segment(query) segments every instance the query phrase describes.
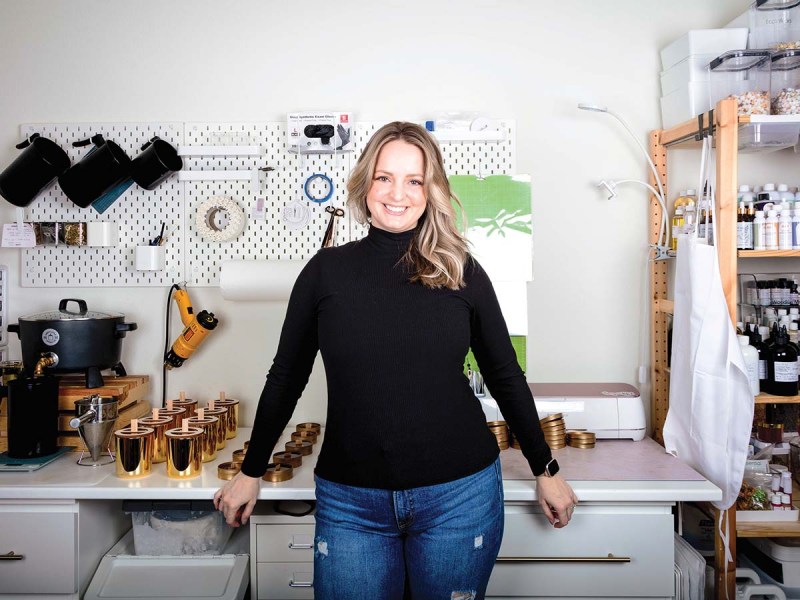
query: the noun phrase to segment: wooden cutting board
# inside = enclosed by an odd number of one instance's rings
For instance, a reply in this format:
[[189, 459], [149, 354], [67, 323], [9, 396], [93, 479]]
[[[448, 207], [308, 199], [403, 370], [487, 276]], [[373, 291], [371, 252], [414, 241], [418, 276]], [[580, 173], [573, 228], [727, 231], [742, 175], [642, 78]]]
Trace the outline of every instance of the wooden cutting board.
[[[151, 406], [147, 396], [149, 392], [149, 375], [104, 376], [104, 386], [99, 388], [85, 388], [85, 378], [81, 375], [66, 375], [61, 378], [59, 385], [59, 445], [75, 445], [78, 452], [84, 448], [77, 431], [70, 428], [68, 422], [75, 414], [75, 401], [93, 394], [108, 398], [117, 398], [118, 404], [119, 416], [115, 425], [115, 429], [127, 426], [132, 418], [139, 418], [150, 413]], [[3, 400], [0, 409], [0, 453], [8, 449], [7, 427], [7, 400]]]

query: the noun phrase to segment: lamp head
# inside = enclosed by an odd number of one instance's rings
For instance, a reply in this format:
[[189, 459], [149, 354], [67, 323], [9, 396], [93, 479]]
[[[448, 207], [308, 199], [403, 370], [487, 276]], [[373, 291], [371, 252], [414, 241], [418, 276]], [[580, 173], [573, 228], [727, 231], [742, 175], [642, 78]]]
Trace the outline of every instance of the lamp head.
[[586, 110], [596, 112], [608, 112], [607, 107], [593, 104], [585, 103], [578, 103], [578, 109], [582, 110]]

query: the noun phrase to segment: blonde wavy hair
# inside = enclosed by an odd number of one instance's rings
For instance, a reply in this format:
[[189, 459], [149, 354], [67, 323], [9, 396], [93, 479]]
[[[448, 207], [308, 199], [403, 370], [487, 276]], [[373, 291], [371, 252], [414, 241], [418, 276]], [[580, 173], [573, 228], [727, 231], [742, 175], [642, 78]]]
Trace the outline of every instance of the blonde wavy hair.
[[348, 194], [347, 205], [359, 223], [364, 224], [369, 222], [371, 217], [367, 203], [367, 195], [372, 183], [378, 157], [384, 145], [392, 141], [401, 140], [421, 149], [424, 159], [424, 188], [426, 199], [426, 206], [408, 250], [403, 259], [412, 266], [411, 282], [419, 282], [430, 288], [461, 289], [464, 285], [464, 270], [469, 254], [467, 238], [458, 230], [454, 205], [458, 207], [461, 222], [466, 223], [462, 205], [451, 189], [446, 175], [440, 150], [437, 143], [423, 127], [413, 123], [396, 121], [383, 126], [372, 137], [367, 144], [348, 180], [347, 187]]

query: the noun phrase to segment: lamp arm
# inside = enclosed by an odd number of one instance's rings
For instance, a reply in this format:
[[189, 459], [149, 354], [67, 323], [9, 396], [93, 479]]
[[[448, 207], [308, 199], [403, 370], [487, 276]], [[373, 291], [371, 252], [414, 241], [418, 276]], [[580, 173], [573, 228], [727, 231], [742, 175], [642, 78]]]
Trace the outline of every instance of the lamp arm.
[[659, 245], [662, 239], [665, 239], [664, 246], [668, 244], [669, 238], [664, 236], [668, 232], [666, 225], [666, 217], [667, 213], [663, 195], [651, 185], [643, 181], [632, 179], [628, 179], [611, 182], [613, 187], [614, 186], [627, 183], [636, 183], [649, 189], [657, 199], [662, 209], [662, 216], [658, 240]]

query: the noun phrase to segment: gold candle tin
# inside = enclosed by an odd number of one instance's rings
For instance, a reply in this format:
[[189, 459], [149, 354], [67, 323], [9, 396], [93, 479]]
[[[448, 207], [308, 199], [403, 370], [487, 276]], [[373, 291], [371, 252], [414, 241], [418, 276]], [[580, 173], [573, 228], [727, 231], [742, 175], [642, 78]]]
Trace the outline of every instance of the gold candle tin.
[[236, 474], [240, 472], [241, 465], [240, 463], [227, 462], [221, 463], [218, 467], [218, 478], [225, 480], [231, 480]]
[[265, 481], [278, 483], [289, 480], [293, 477], [293, 469], [290, 465], [272, 463], [267, 466], [266, 473], [261, 477]]
[[204, 416], [213, 416], [218, 418], [217, 429], [217, 450], [223, 449], [226, 445], [227, 439], [227, 421], [228, 407], [213, 408], [204, 408]]
[[165, 431], [173, 426], [173, 418], [168, 416], [159, 416], [157, 417], [144, 417], [139, 419], [139, 424], [154, 430], [152, 450], [152, 461], [155, 465], [167, 461], [167, 444], [165, 435]]
[[202, 469], [202, 442], [203, 430], [198, 427], [188, 427], [186, 431], [181, 428], [168, 429], [165, 433], [168, 443], [167, 473], [170, 478], [185, 479], [194, 477], [200, 474]]
[[247, 452], [243, 449], [238, 449], [240, 450], [235, 450], [232, 454], [232, 462], [233, 462], [241, 464], [244, 460], [246, 453]]
[[232, 439], [236, 437], [238, 429], [239, 403], [239, 400], [233, 399], [221, 399], [214, 400], [215, 407], [220, 407], [228, 409], [226, 424], [227, 433], [225, 438]]
[[318, 423], [308, 422], [304, 422], [306, 423], [301, 423], [296, 426], [296, 431], [308, 430], [312, 431], [318, 435], [321, 433], [321, 425]]
[[298, 453], [303, 456], [307, 456], [312, 454], [313, 450], [313, 445], [310, 441], [303, 440], [299, 441], [290, 441], [285, 444], [285, 452]]
[[218, 418], [213, 416], [194, 416], [187, 419], [189, 426], [199, 428], [203, 430], [201, 445], [202, 449], [202, 462], [207, 462], [216, 459], [219, 431]]
[[294, 468], [299, 468], [302, 464], [302, 456], [298, 453], [284, 452], [281, 452], [273, 454], [273, 459], [275, 463], [286, 464], [290, 465]]
[[316, 444], [317, 440], [317, 434], [310, 430], [302, 430], [291, 433], [291, 439], [294, 441], [300, 441], [304, 440], [309, 441], [313, 444]]
[[186, 398], [185, 394], [181, 393], [180, 398], [172, 400], [173, 407], [178, 408], [184, 408], [186, 412], [185, 418], [193, 417], [197, 415], [196, 409], [198, 404], [197, 400], [194, 400], [190, 398]]
[[148, 427], [139, 427], [134, 433], [129, 426], [115, 431], [116, 467], [116, 473], [117, 477], [132, 479], [144, 477], [151, 473], [152, 465], [154, 430]]
[[164, 417], [164, 416], [172, 418], [172, 424], [166, 429], [170, 429], [180, 427], [183, 418], [186, 418], [187, 412], [185, 408], [160, 408], [159, 411], [159, 416]]

